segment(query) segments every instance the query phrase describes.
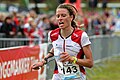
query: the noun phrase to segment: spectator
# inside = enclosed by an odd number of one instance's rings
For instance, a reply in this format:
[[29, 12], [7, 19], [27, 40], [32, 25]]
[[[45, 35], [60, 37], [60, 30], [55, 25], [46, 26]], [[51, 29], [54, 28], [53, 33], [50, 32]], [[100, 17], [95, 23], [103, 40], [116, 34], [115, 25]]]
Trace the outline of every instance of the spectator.
[[4, 17], [2, 13], [0, 13], [0, 29], [2, 25], [4, 20]]
[[[41, 44], [43, 40], [43, 35], [41, 31], [37, 28], [37, 24], [35, 22], [31, 22], [30, 27], [31, 27], [28, 34], [30, 35], [28, 36], [31, 40], [30, 39], [30, 44], [34, 45], [36, 41], [33, 39], [39, 39], [39, 44]], [[35, 42], [34, 43], [34, 41], [35, 41]]]
[[13, 21], [11, 16], [7, 16], [4, 21], [1, 27], [1, 32], [4, 33], [5, 33], [5, 37], [8, 38], [12, 38], [16, 36], [16, 26]]
[[26, 22], [23, 26], [24, 33], [27, 38], [29, 36], [29, 32], [31, 28], [30, 26], [32, 22], [34, 22], [33, 18], [29, 18], [27, 24]]

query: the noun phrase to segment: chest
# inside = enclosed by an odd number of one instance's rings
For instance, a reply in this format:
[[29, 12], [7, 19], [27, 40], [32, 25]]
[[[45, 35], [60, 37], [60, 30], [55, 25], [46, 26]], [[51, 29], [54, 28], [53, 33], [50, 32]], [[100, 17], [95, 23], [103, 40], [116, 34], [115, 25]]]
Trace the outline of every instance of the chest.
[[[77, 43], [81, 41], [77, 41], [77, 39], [71, 39], [71, 37], [70, 37], [66, 39], [64, 39], [60, 37], [58, 37], [58, 39], [52, 43], [54, 48], [54, 55], [59, 56], [60, 53], [63, 52], [67, 52], [72, 56], [76, 56], [79, 52], [81, 48], [79, 43]], [[76, 40], [77, 42], [75, 42]]]

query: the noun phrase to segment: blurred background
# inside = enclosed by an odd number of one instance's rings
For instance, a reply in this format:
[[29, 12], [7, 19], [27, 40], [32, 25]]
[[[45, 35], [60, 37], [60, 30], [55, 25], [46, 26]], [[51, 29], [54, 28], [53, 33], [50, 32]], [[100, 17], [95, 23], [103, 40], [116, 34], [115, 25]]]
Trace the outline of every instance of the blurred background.
[[[119, 34], [120, 26], [119, 22], [120, 14], [120, 5], [119, 0], [50, 0], [13, 0], [0, 0], [0, 32], [1, 37], [34, 37], [32, 34], [32, 33], [36, 32], [30, 29], [36, 28], [31, 25], [32, 24], [34, 24], [38, 30], [39, 31], [41, 31], [41, 33], [37, 35], [39, 36], [40, 35], [42, 39], [44, 36], [44, 40], [47, 41], [46, 39], [47, 33], [50, 30], [52, 30], [58, 27], [55, 20], [55, 10], [58, 5], [62, 3], [70, 3], [74, 5], [78, 10], [78, 15], [76, 19], [76, 23], [79, 25], [84, 24], [83, 26], [79, 26], [79, 27], [87, 32], [90, 36], [93, 35], [104, 35], [109, 34], [107, 35], [117, 34], [115, 33]], [[10, 20], [10, 23], [15, 27], [9, 27], [6, 31], [5, 27], [4, 28], [1, 26], [5, 26], [8, 23], [8, 20]], [[34, 36], [36, 37], [38, 36]]]
[[[90, 39], [92, 43], [92, 48], [95, 66], [91, 69], [87, 69], [88, 80], [119, 80], [120, 78], [119, 73], [120, 75], [120, 68], [118, 67], [120, 62], [119, 55], [120, 55], [120, 51], [119, 47], [120, 43], [120, 0], [0, 0], [0, 47], [1, 49], [10, 47], [21, 46], [33, 46], [45, 43], [48, 43], [48, 32], [57, 28], [58, 28], [58, 26], [55, 17], [55, 11], [57, 6], [62, 3], [70, 3], [74, 5], [77, 9], [78, 10], [78, 14], [76, 18], [76, 22], [79, 28], [87, 32], [90, 37]], [[51, 79], [52, 74], [48, 73], [53, 70], [48, 67], [47, 74], [48, 74], [47, 79], [47, 80]], [[49, 64], [48, 66], [54, 66], [50, 64]]]

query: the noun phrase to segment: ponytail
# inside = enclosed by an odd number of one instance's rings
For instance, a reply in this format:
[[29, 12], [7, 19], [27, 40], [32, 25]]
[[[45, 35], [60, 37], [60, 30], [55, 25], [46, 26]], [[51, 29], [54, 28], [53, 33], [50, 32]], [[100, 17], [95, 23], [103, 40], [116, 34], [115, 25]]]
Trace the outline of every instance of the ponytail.
[[73, 28], [77, 28], [76, 22], [73, 20], [72, 19], [71, 25]]

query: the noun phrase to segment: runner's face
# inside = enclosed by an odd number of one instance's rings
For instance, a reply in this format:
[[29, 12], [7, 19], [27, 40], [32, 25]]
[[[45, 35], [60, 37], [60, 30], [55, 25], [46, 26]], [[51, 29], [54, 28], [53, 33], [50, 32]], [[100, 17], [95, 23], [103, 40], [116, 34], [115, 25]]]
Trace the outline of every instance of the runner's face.
[[59, 28], [64, 29], [71, 26], [72, 17], [70, 16], [68, 10], [63, 8], [58, 8], [56, 11], [56, 19], [58, 23]]

